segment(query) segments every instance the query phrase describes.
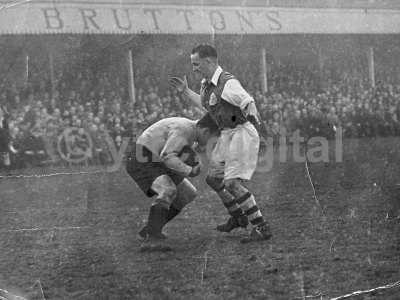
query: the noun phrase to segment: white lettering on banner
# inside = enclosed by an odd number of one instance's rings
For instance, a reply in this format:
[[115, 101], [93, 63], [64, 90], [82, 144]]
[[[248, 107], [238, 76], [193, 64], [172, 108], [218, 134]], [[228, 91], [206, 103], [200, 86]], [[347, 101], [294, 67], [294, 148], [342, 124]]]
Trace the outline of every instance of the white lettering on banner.
[[131, 4], [115, 5], [111, 2], [94, 3], [90, 6], [77, 2], [55, 2], [51, 3], [31, 1], [28, 6], [14, 6], [0, 11], [0, 34], [53, 33], [94, 33], [105, 34], [165, 33], [172, 34], [210, 34], [213, 30], [217, 33], [230, 34], [241, 34], [245, 33], [254, 34], [315, 33], [400, 33], [400, 10], [358, 9], [332, 9], [253, 7], [182, 6], [172, 5], [145, 5]]

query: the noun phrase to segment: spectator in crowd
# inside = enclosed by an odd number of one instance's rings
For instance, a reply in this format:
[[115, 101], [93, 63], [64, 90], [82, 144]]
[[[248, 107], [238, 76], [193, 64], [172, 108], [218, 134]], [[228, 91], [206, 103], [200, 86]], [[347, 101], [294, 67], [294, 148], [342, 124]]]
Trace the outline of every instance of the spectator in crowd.
[[[85, 66], [78, 71], [71, 67], [62, 72], [58, 72], [55, 81], [58, 85], [52, 88], [46, 76], [35, 75], [36, 82], [29, 82], [24, 86], [19, 86], [15, 83], [0, 85], [0, 104], [7, 107], [9, 114], [10, 138], [18, 153], [11, 156], [11, 161], [26, 159], [28, 164], [39, 164], [40, 160], [51, 158], [52, 163], [56, 163], [60, 158], [57, 148], [57, 139], [67, 126], [79, 127], [90, 134], [97, 150], [93, 152], [92, 163], [112, 163], [112, 158], [108, 151], [108, 139], [118, 146], [128, 131], [137, 135], [145, 128], [163, 117], [182, 116], [194, 119], [200, 117], [200, 111], [187, 105], [176, 91], [163, 87], [156, 76], [157, 70], [149, 69], [138, 78], [135, 104], [129, 101], [127, 84], [118, 73], [96, 72]], [[256, 101], [262, 118], [276, 143], [282, 133], [288, 135], [299, 129], [303, 137], [310, 137], [315, 135], [333, 138], [336, 129], [341, 127], [345, 138], [356, 138], [400, 135], [400, 88], [398, 69], [392, 68], [377, 68], [377, 87], [370, 87], [363, 73], [350, 63], [348, 67], [328, 62], [323, 73], [309, 66], [301, 67], [288, 63], [275, 64], [268, 78], [269, 90], [264, 94], [256, 77], [253, 63], [229, 64], [239, 66], [231, 72], [242, 75], [240, 80], [245, 88], [250, 91]], [[18, 162], [19, 167], [25, 163]], [[324, 85], [320, 84], [322, 77]]]

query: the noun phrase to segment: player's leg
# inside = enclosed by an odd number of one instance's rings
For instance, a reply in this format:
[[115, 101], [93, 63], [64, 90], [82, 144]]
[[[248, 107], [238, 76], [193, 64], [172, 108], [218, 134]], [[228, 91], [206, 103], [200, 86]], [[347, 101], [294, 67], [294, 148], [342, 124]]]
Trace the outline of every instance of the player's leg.
[[143, 237], [166, 238], [162, 233], [163, 226], [167, 223], [170, 216], [170, 207], [177, 194], [177, 189], [175, 184], [171, 178], [167, 175], [161, 175], [155, 179], [151, 186], [151, 190], [156, 194], [156, 198], [154, 202], [150, 208], [149, 213], [147, 224], [140, 230], [139, 235]]
[[228, 212], [231, 216], [225, 223], [218, 225], [216, 229], [223, 232], [229, 232], [238, 227], [246, 227], [248, 223], [247, 218], [240, 207], [235, 203], [234, 198], [225, 187], [223, 180], [225, 164], [224, 162], [227, 149], [226, 146], [229, 145], [229, 141], [230, 137], [222, 134], [218, 139], [212, 150], [209, 154], [209, 162], [208, 173], [206, 178], [206, 182], [218, 195]]
[[186, 178], [183, 181], [177, 185], [177, 194], [175, 198], [170, 205], [166, 221], [167, 222], [171, 221], [174, 218], [181, 212], [183, 208], [194, 200], [197, 195], [197, 190], [191, 182]]
[[168, 216], [169, 207], [176, 195], [176, 185], [173, 179], [168, 174], [168, 169], [166, 169], [164, 165], [158, 162], [153, 158], [153, 154], [145, 147], [141, 145], [135, 145], [133, 151], [127, 155], [126, 169], [128, 173], [138, 186], [148, 197], [152, 197], [156, 195], [156, 200], [150, 208], [147, 224], [139, 231], [139, 235], [144, 238], [150, 237], [159, 238], [165, 238], [161, 232], [162, 228], [165, 223]]
[[255, 200], [254, 196], [247, 188], [242, 185], [242, 180], [237, 178], [233, 179], [226, 179], [226, 185], [227, 189], [235, 196], [235, 201], [241, 208], [244, 212], [253, 227], [250, 236], [242, 240], [242, 242], [246, 242], [269, 239], [271, 236], [270, 228], [267, 222], [264, 218]]
[[[185, 206], [194, 200], [197, 195], [197, 190], [189, 180], [185, 178], [176, 186], [175, 192], [170, 182], [169, 181], [170, 190], [168, 191], [169, 188], [165, 189], [165, 182], [161, 182], [161, 180], [157, 180], [157, 183], [152, 186], [152, 190], [158, 193], [160, 193], [155, 190], [163, 190], [160, 194], [165, 193], [160, 198], [164, 199], [174, 197], [174, 198], [169, 206], [168, 211], [163, 210], [166, 205], [165, 200], [162, 200], [160, 208], [156, 202], [150, 209], [149, 221], [148, 223], [139, 233], [142, 237], [146, 237], [146, 235], [157, 238], [166, 238], [164, 234], [162, 234], [162, 228], [170, 221], [178, 215]], [[156, 228], [154, 228], [154, 224], [158, 224]], [[164, 187], [161, 189], [160, 182]], [[151, 221], [154, 217], [155, 221]]]
[[216, 192], [222, 201], [228, 212], [232, 216], [224, 223], [219, 225], [215, 228], [219, 231], [224, 232], [229, 232], [236, 228], [243, 227], [243, 228], [247, 227], [248, 223], [247, 217], [244, 213], [240, 206], [235, 202], [235, 198], [226, 188], [222, 178], [211, 176], [213, 175], [207, 175], [206, 180], [207, 184]]
[[250, 236], [242, 241], [246, 242], [269, 239], [271, 236], [269, 225], [263, 217], [261, 212], [256, 202], [254, 195], [242, 184], [242, 180], [250, 180], [257, 166], [259, 142], [258, 134], [253, 125], [248, 122], [235, 129], [233, 133], [230, 141], [225, 163], [225, 172], [224, 176], [226, 189], [235, 197], [235, 201], [241, 208], [247, 216], [249, 221], [253, 226]]

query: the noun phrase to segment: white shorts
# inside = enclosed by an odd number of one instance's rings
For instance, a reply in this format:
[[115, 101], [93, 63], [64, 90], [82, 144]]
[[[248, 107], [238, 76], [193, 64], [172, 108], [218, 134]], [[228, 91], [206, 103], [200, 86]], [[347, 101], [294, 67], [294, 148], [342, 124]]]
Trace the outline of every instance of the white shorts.
[[249, 121], [232, 129], [229, 128], [222, 130], [221, 134], [216, 143], [214, 148], [211, 153], [208, 174], [213, 177], [228, 179], [241, 178], [239, 179], [250, 180], [257, 166], [260, 139], [257, 130]]

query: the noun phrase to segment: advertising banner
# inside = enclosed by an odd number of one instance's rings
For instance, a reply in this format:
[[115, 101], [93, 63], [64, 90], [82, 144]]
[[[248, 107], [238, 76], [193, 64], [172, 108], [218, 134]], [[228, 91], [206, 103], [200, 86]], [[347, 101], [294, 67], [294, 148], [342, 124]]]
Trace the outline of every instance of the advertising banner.
[[378, 9], [349, 9], [248, 7], [152, 5], [118, 2], [43, 2], [31, 1], [19, 4], [0, 7], [0, 34], [56, 34], [61, 33], [84, 34], [138, 34], [142, 33], [171, 34], [296, 34], [304, 33], [320, 34], [357, 34], [400, 33], [400, 10]]

